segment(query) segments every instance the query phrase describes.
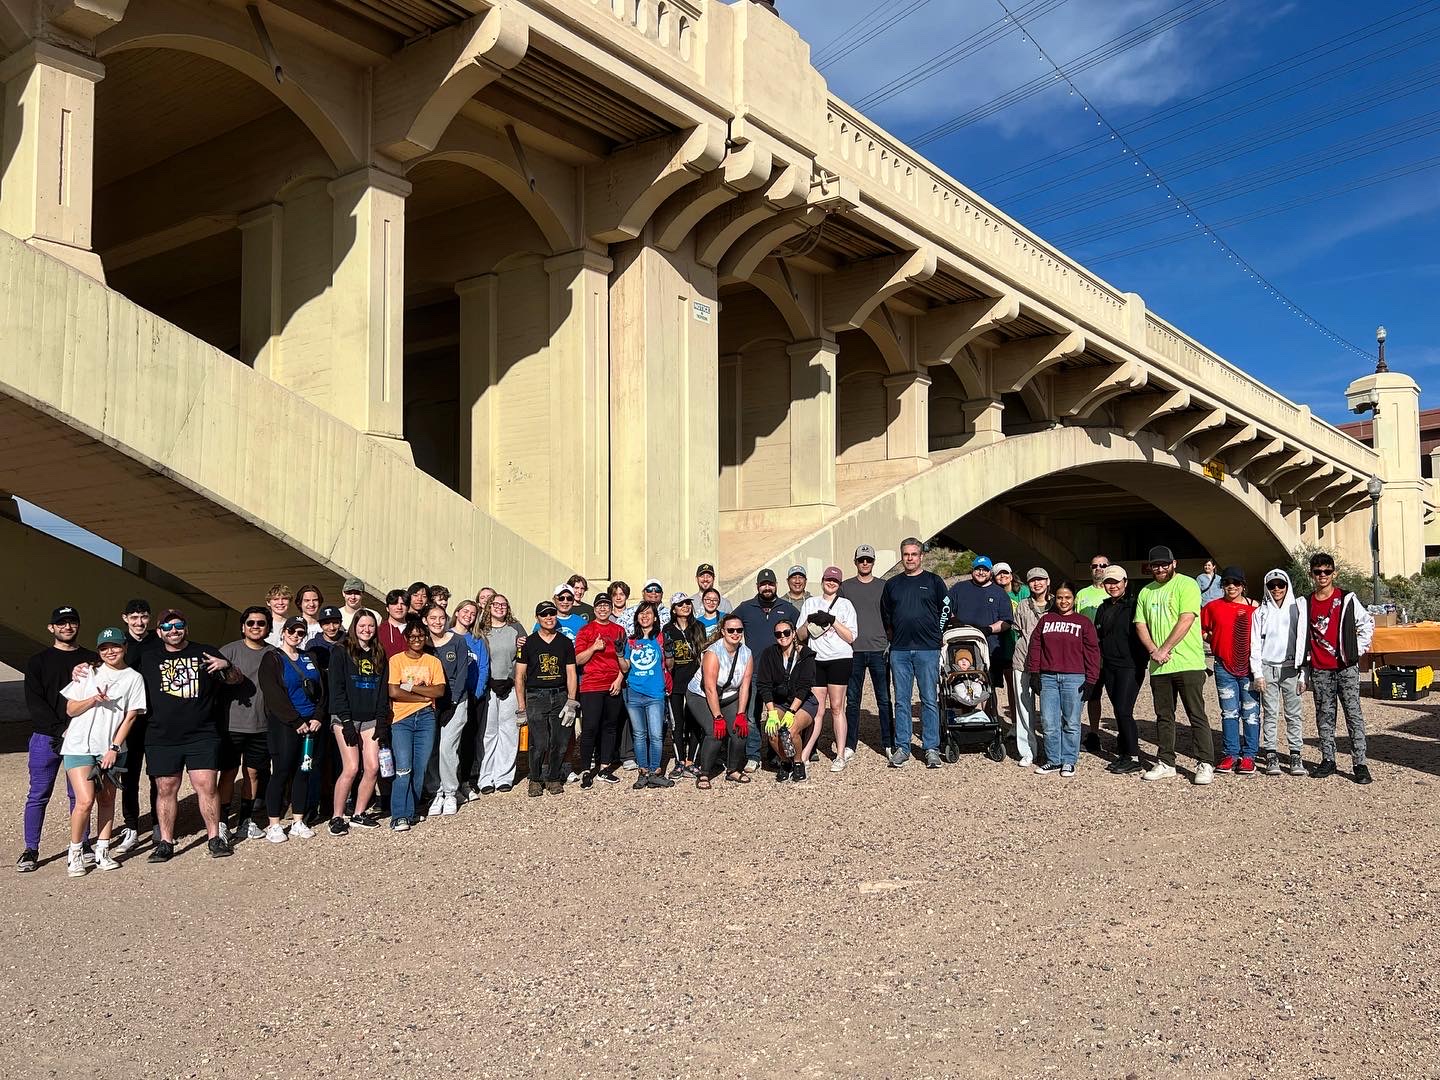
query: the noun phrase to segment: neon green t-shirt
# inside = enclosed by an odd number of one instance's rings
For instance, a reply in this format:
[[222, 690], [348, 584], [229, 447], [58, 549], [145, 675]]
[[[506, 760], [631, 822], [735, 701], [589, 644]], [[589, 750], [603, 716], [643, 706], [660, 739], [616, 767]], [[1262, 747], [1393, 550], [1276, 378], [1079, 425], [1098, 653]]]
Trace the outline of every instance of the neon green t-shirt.
[[1108, 593], [1101, 587], [1092, 584], [1079, 590], [1075, 599], [1075, 608], [1077, 612], [1087, 618], [1093, 623], [1099, 606], [1108, 598]]
[[1204, 648], [1200, 622], [1201, 596], [1198, 584], [1193, 578], [1177, 573], [1165, 584], [1152, 581], [1141, 589], [1136, 606], [1135, 622], [1144, 624], [1157, 648], [1169, 636], [1182, 614], [1190, 613], [1196, 616], [1189, 630], [1173, 648], [1169, 661], [1162, 665], [1150, 664], [1150, 674], [1168, 674], [1205, 668]]

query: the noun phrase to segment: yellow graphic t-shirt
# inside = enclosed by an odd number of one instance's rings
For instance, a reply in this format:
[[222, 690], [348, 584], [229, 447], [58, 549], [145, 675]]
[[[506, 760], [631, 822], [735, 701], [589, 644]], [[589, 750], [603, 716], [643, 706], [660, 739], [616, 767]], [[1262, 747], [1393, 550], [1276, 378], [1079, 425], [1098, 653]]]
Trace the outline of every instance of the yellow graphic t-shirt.
[[[388, 684], [397, 686], [407, 682], [415, 686], [432, 686], [443, 685], [446, 681], [443, 669], [438, 659], [429, 653], [412, 660], [404, 652], [390, 658], [388, 666]], [[429, 706], [433, 702], [392, 701], [392, 719], [398, 722]]]

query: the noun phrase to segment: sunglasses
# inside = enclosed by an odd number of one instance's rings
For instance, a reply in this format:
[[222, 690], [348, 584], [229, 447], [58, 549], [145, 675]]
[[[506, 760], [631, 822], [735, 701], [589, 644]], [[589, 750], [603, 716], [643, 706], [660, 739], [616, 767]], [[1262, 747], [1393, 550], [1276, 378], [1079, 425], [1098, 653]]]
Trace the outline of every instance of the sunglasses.
[[294, 628], [292, 629], [286, 629], [282, 631], [286, 635], [300, 634], [303, 635], [305, 631], [305, 628]]
[[864, 563], [869, 563], [873, 564], [875, 561], [875, 559], [870, 557], [862, 557], [854, 560], [857, 564]]
[[723, 629], [723, 633], [730, 635], [739, 635], [744, 633], [744, 628], [734, 628], [728, 627]]
[[787, 639], [793, 636], [793, 631], [787, 630], [777, 630], [774, 635], [777, 640], [782, 639]]
[[1275, 581], [1268, 583], [1268, 588], [1275, 590], [1277, 589], [1283, 591], [1288, 587], [1284, 582], [1278, 581]]
[[253, 627], [264, 628], [268, 626], [268, 622], [261, 620], [247, 620], [244, 624], [245, 627]]
[[1110, 564], [1106, 563], [1093, 563], [1089, 565], [1092, 570], [1101, 569], [1107, 569]]
[[1312, 577], [1333, 576], [1334, 572], [1334, 568], [1322, 568], [1320, 569], [1312, 569], [1310, 572]]
[[187, 624], [183, 621], [171, 621], [160, 625], [159, 629], [166, 632], [185, 629]]
[[1222, 587], [1243, 587], [1244, 583], [1239, 581], [1231, 580], [1222, 580]]

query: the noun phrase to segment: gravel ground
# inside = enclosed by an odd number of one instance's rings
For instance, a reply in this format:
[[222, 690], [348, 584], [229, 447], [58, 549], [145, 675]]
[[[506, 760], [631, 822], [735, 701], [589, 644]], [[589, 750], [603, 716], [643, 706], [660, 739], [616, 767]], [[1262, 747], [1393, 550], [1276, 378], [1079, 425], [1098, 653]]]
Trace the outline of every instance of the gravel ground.
[[[1381, 706], [1367, 699], [1375, 781], [1219, 777], [1210, 789], [1110, 777], [1088, 753], [1075, 780], [1042, 779], [972, 754], [942, 771], [891, 770], [865, 749], [849, 771], [778, 790], [767, 775], [751, 785], [638, 793], [622, 787], [529, 800], [522, 791], [486, 798], [412, 832], [239, 845], [234, 858], [213, 862], [195, 845], [167, 866], [147, 866], [143, 844], [120, 872], [68, 880], [63, 863], [63, 791], [56, 794], [38, 873], [0, 872], [0, 906], [10, 933], [0, 964], [3, 1076], [261, 1077], [636, 1076], [1440, 1077], [1440, 967], [1435, 930], [1439, 718], [1430, 704]], [[17, 852], [27, 727], [0, 723], [0, 794]], [[0, 718], [18, 715], [18, 686], [0, 684]], [[1318, 758], [1307, 699], [1307, 759]]]

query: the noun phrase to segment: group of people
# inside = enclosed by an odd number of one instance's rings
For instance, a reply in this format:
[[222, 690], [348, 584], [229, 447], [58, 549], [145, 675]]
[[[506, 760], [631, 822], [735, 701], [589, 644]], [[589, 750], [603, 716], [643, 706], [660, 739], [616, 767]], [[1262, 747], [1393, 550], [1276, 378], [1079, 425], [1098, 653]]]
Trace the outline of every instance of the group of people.
[[[115, 869], [141, 838], [140, 772], [148, 771], [153, 823], [150, 863], [174, 857], [177, 798], [184, 775], [196, 793], [210, 856], [227, 857], [237, 836], [277, 843], [314, 836], [317, 824], [336, 837], [382, 825], [403, 833], [423, 818], [453, 816], [463, 802], [513, 790], [523, 730], [528, 742], [528, 796], [622, 782], [620, 771], [633, 771], [635, 789], [749, 784], [769, 759], [777, 783], [804, 783], [819, 756], [827, 714], [833, 738], [832, 773], [843, 773], [857, 753], [861, 699], [867, 674], [876, 697], [882, 751], [892, 768], [903, 768], [913, 755], [913, 702], [918, 693], [923, 763], [941, 768], [940, 649], [947, 626], [976, 626], [988, 641], [987, 678], [1009, 690], [1018, 764], [1044, 775], [1074, 776], [1081, 747], [1081, 712], [1089, 708], [1088, 750], [1098, 754], [1101, 693], [1111, 700], [1119, 735], [1109, 771], [1155, 781], [1175, 777], [1176, 699], [1191, 723], [1196, 784], [1209, 784], [1215, 771], [1304, 775], [1299, 698], [1308, 683], [1315, 692], [1322, 758], [1310, 776], [1335, 774], [1337, 703], [1345, 711], [1356, 782], [1369, 783], [1357, 666], [1374, 624], [1357, 597], [1335, 587], [1333, 558], [1312, 557], [1312, 594], [1299, 598], [1282, 568], [1265, 574], [1263, 601], [1248, 600], [1243, 570], [1207, 565], [1199, 580], [1179, 573], [1168, 547], [1150, 549], [1147, 585], [1133, 593], [1124, 568], [1096, 555], [1084, 589], [1032, 567], [1020, 582], [1008, 564], [981, 556], [953, 587], [922, 567], [922, 542], [902, 541], [899, 573], [879, 579], [872, 545], [857, 547], [851, 577], [830, 565], [812, 594], [804, 566], [791, 566], [783, 594], [773, 570], [759, 571], [753, 596], [732, 607], [716, 589], [713, 565], [697, 566], [694, 592], [665, 593], [660, 580], [645, 580], [638, 601], [620, 580], [587, 603], [588, 581], [576, 573], [537, 604], [526, 631], [507, 597], [488, 587], [453, 606], [449, 589], [419, 582], [385, 595], [384, 614], [366, 607], [362, 581], [344, 581], [341, 606], [327, 605], [319, 588], [278, 586], [240, 614], [239, 638], [217, 649], [191, 640], [185, 614], [136, 600], [86, 648], [75, 607], [57, 607], [48, 626], [53, 642], [26, 665], [25, 698], [33, 721], [20, 872], [36, 869], [45, 810], [63, 769], [71, 802], [69, 874]], [[1154, 761], [1142, 762], [1134, 705], [1148, 673], [1158, 722]], [[1217, 765], [1204, 702], [1211, 655], [1221, 710], [1223, 756]], [[1284, 715], [1288, 762], [1280, 759], [1278, 724]]]

